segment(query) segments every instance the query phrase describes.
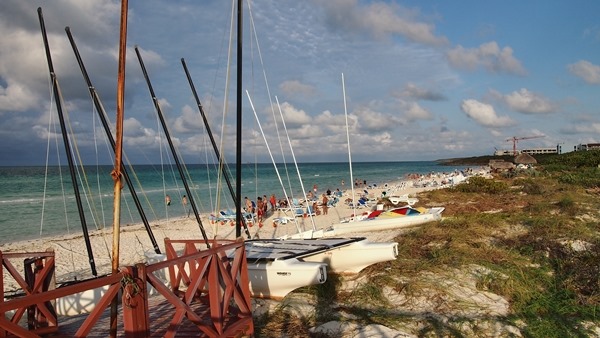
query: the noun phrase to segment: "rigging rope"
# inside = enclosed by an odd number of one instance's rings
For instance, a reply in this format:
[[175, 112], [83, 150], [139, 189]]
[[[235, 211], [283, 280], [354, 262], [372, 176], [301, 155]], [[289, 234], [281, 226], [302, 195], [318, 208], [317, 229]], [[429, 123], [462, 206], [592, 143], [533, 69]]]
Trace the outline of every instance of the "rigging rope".
[[[97, 216], [98, 212], [96, 209], [88, 178], [84, 166], [75, 135], [70, 119], [70, 115], [68, 109], [64, 109], [64, 118], [70, 132], [66, 135], [72, 140], [72, 151], [77, 155], [76, 160], [80, 161], [76, 168], [78, 173], [78, 177], [82, 187], [84, 196], [93, 220], [97, 230], [101, 230], [103, 243], [109, 258], [111, 255], [111, 249], [106, 238], [107, 234], [104, 226], [100, 228], [98, 225]], [[61, 102], [63, 99], [62, 92], [60, 86], [57, 81], [57, 88]], [[63, 104], [63, 108], [67, 106]], [[73, 184], [77, 184], [77, 182], [73, 182]]]
[[[286, 133], [287, 138], [291, 153], [296, 169], [299, 181], [300, 181], [302, 191], [304, 198], [305, 201], [307, 201], [306, 191], [303, 184], [300, 173], [299, 169], [295, 156], [291, 142], [285, 122], [277, 96], [276, 95], [276, 99], [282, 121], [282, 124]], [[316, 228], [313, 217], [312, 218], [312, 213], [308, 213], [311, 215], [310, 217], [314, 231]]]
[[[278, 125], [271, 93], [265, 68], [261, 50], [255, 25], [251, 8], [250, 1], [248, 0], [250, 23], [252, 29], [251, 31], [253, 36], [256, 41], [256, 46], [259, 59], [263, 72], [263, 76], [272, 113], [278, 142], [279, 143], [284, 169], [289, 187], [290, 194], [294, 193], [293, 192], [286, 159], [281, 136]], [[285, 187], [281, 187], [284, 189], [284, 195], [286, 195], [286, 199], [291, 206], [291, 204], [289, 200], [285, 191]]]
[[[258, 116], [254, 107], [253, 103], [249, 94], [247, 90], [246, 92], [250, 105], [254, 114], [257, 123], [261, 133], [263, 136], [267, 149], [272, 161], [274, 162], [274, 160], [269, 146], [267, 142], [266, 143], [266, 138], [261, 125], [259, 121]], [[275, 169], [276, 173], [281, 185], [283, 185], [283, 183], [277, 167], [275, 167]], [[299, 233], [301, 231], [297, 223], [296, 222], [296, 226]], [[314, 220], [313, 223], [313, 227], [315, 231], [316, 229], [314, 225]]]

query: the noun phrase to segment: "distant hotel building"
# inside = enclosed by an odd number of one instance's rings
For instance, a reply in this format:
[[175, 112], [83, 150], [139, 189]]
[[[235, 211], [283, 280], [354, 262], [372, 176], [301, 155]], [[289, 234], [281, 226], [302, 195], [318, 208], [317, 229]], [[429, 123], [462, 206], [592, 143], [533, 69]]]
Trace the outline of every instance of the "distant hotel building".
[[524, 149], [519, 152], [523, 153], [526, 153], [530, 155], [541, 154], [558, 154], [558, 148], [554, 147], [556, 148], [536, 148]]
[[545, 154], [559, 154], [558, 147], [555, 148], [531, 148], [527, 149], [517, 150], [517, 154], [513, 154], [513, 150], [496, 150], [494, 154], [495, 156], [516, 155], [523, 153], [526, 153], [530, 155]]
[[600, 143], [588, 143], [586, 144], [581, 144], [577, 145], [574, 147], [574, 151], [581, 151], [596, 150], [600, 150]]

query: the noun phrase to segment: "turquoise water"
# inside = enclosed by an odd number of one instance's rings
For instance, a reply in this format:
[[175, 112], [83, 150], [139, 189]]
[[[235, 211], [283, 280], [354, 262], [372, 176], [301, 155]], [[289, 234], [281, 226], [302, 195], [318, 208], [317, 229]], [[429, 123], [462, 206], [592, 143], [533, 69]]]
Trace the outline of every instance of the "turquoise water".
[[[0, 167], [0, 243], [69, 233], [73, 234], [83, 232], [68, 168], [55, 166], [47, 169], [43, 167]], [[177, 169], [171, 166], [151, 165], [138, 165], [129, 171], [145, 213], [149, 222], [183, 216], [186, 212], [181, 200], [186, 193]], [[111, 166], [87, 166], [77, 174], [87, 228], [91, 230], [112, 226], [113, 181], [110, 176]], [[367, 180], [367, 185], [376, 184], [380, 185], [401, 180], [409, 173], [450, 172], [464, 167], [446, 167], [432, 161], [420, 162], [379, 162], [357, 163], [352, 165], [353, 179]], [[216, 209], [233, 209], [233, 201], [223, 181], [219, 203], [216, 202], [217, 171], [213, 165], [187, 165], [188, 182], [192, 191], [192, 198], [200, 213], [209, 213]], [[308, 191], [316, 184], [320, 192], [342, 188], [341, 181], [345, 181], [345, 188], [350, 188], [350, 168], [348, 163], [304, 163], [298, 165], [304, 187]], [[249, 164], [242, 167], [242, 196], [254, 199], [258, 196], [275, 194], [277, 198], [284, 198], [283, 188], [272, 164]], [[302, 196], [302, 190], [295, 166], [279, 164], [278, 170], [287, 194], [296, 197]], [[121, 225], [140, 223], [141, 219], [125, 183], [123, 181]], [[167, 193], [171, 198], [171, 205], [166, 206], [165, 197]], [[231, 181], [235, 186], [235, 174]]]

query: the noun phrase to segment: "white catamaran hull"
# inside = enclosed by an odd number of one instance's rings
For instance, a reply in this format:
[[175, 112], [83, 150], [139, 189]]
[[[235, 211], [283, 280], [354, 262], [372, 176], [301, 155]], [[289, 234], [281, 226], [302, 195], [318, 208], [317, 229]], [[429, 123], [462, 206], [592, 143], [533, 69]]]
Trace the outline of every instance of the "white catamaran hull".
[[388, 261], [395, 260], [398, 255], [398, 243], [394, 242], [379, 243], [375, 243], [364, 241], [360, 241], [347, 246], [334, 248], [324, 252], [308, 256], [303, 258], [304, 261], [317, 262], [322, 262], [327, 264], [330, 272], [344, 275], [347, 274], [356, 274], [368, 266], [378, 263]]
[[[325, 283], [327, 276], [327, 266], [325, 263], [311, 262], [304, 262], [294, 258], [289, 259], [271, 261], [263, 260], [248, 260], [248, 273], [251, 296], [258, 298], [265, 298], [282, 299], [290, 292], [300, 287]], [[147, 263], [152, 263], [166, 260], [166, 255], [147, 251], [146, 255]], [[154, 274], [167, 285], [169, 285], [168, 272], [165, 268], [165, 271], [158, 271]], [[154, 294], [155, 290], [149, 286], [149, 293]], [[189, 271], [186, 264], [186, 270], [189, 274]]]
[[271, 239], [251, 240], [246, 242], [246, 248], [247, 256], [259, 260], [285, 261], [293, 258], [305, 262], [314, 262], [327, 264], [327, 271], [339, 274], [356, 274], [369, 265], [396, 259], [398, 254], [397, 243], [393, 242], [381, 243], [370, 243], [363, 237], [355, 237], [353, 238], [331, 238], [309, 239], [293, 239], [287, 240]]
[[94, 309], [96, 305], [108, 290], [109, 286], [105, 286], [98, 288], [89, 290], [76, 294], [71, 295], [56, 299], [55, 308], [57, 315], [64, 316], [74, 316], [87, 313], [91, 313]]
[[337, 237], [351, 233], [362, 233], [366, 232], [399, 229], [418, 225], [441, 219], [441, 214], [444, 209], [443, 207], [430, 208], [427, 213], [423, 213], [418, 215], [413, 215], [393, 217], [368, 219], [335, 224], [320, 230], [311, 230], [291, 235], [282, 236], [280, 239], [305, 239], [331, 237]]
[[252, 263], [248, 262], [248, 275], [250, 282], [250, 289], [253, 297], [260, 298], [283, 299], [287, 294], [300, 287], [325, 283], [327, 279], [327, 264], [318, 262], [303, 262], [296, 259], [289, 259]]

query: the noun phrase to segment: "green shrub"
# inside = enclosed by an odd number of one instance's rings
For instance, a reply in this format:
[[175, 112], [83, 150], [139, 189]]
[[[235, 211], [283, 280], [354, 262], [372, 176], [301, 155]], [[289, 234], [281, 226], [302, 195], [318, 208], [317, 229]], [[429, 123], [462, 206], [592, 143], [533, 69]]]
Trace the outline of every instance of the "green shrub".
[[570, 215], [574, 215], [576, 214], [578, 210], [577, 205], [573, 199], [569, 196], [566, 196], [562, 198], [557, 202], [557, 206], [561, 209], [560, 210]]
[[585, 188], [591, 188], [600, 186], [600, 168], [583, 168], [575, 171], [568, 172], [559, 174], [557, 180], [562, 183], [581, 186]]
[[544, 193], [544, 190], [542, 185], [538, 183], [531, 179], [522, 179], [524, 180], [519, 180], [514, 184], [523, 186], [522, 187], [522, 191], [525, 193], [532, 195], [540, 195]]
[[454, 189], [460, 192], [467, 193], [479, 193], [496, 194], [508, 191], [508, 185], [503, 182], [496, 181], [479, 176], [469, 178], [468, 182], [457, 185]]
[[600, 166], [600, 151], [594, 151], [589, 151], [571, 152], [564, 154], [542, 158], [540, 164], [543, 164], [548, 171], [551, 168], [563, 170], [565, 169], [570, 170], [577, 168], [592, 168]]

